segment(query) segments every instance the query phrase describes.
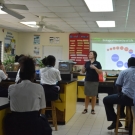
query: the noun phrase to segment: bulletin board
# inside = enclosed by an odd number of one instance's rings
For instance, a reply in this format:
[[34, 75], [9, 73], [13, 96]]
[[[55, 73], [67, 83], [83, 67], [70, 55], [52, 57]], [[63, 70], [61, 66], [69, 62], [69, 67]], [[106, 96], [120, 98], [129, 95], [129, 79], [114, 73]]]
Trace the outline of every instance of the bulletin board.
[[90, 35], [86, 33], [73, 33], [69, 35], [69, 59], [77, 63], [75, 64], [78, 65], [83, 65], [87, 62], [85, 61], [88, 61], [88, 56], [90, 49]]

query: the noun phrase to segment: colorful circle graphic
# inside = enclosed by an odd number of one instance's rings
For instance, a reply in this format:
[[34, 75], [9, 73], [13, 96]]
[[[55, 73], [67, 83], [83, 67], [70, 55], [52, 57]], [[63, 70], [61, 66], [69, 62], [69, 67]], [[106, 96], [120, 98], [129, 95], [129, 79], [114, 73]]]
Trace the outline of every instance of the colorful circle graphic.
[[113, 60], [111, 61], [117, 62], [119, 60], [119, 56], [117, 54], [113, 54], [111, 58]]
[[135, 57], [135, 54], [132, 54], [131, 57]]
[[125, 62], [124, 65], [125, 68], [128, 68], [127, 62]]
[[122, 66], [123, 68], [123, 62], [122, 61], [118, 61], [117, 63], [117, 67], [121, 68]]
[[133, 52], [132, 48], [131, 50], [130, 48], [129, 53], [132, 54]]
[[122, 50], [125, 48], [122, 46], [119, 48]]
[[128, 47], [124, 47], [126, 48], [123, 50], [128, 51]]

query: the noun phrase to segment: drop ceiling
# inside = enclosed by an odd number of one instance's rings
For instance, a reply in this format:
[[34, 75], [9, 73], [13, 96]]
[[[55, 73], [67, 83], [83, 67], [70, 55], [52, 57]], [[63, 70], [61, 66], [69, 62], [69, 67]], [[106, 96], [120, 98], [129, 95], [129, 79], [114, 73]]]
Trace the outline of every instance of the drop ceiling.
[[[36, 32], [38, 28], [31, 28], [22, 24], [18, 23], [20, 22], [25, 21], [34, 21], [38, 22], [41, 20], [36, 16], [45, 16], [44, 20], [48, 25], [53, 24], [51, 25], [55, 25], [60, 29], [65, 32], [117, 32], [135, 32], [135, 0], [113, 0], [114, 7], [114, 11], [112, 12], [104, 12], [96, 13], [90, 12], [85, 3], [83, 0], [5, 0], [6, 5], [7, 4], [22, 4], [27, 6], [29, 10], [28, 11], [18, 10], [13, 10], [15, 11], [26, 17], [24, 19], [20, 20], [7, 14], [0, 14], [0, 27], [10, 29], [19, 32]], [[116, 27], [114, 28], [99, 28], [96, 22], [97, 21], [115, 21], [116, 23]], [[43, 32], [56, 32], [51, 30], [47, 29], [43, 29]]]

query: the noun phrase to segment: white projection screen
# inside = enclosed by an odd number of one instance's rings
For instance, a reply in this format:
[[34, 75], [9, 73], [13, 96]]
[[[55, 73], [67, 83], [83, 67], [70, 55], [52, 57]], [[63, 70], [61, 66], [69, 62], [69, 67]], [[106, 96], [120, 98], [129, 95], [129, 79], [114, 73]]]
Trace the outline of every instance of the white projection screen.
[[104, 70], [122, 70], [128, 68], [127, 66], [127, 62], [130, 57], [135, 57], [135, 39], [106, 39], [94, 38], [96, 39], [92, 39], [91, 44], [92, 42], [92, 46], [91, 49], [97, 52], [98, 55], [97, 60], [98, 61], [101, 63], [103, 71]]

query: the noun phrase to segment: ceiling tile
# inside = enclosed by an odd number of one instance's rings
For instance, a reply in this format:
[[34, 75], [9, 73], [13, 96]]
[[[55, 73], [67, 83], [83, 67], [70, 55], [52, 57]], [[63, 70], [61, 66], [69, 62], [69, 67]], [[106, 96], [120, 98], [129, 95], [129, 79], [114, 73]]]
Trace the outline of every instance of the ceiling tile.
[[85, 31], [90, 30], [92, 29], [88, 28], [81, 28], [79, 27], [74, 29], [79, 30], [87, 30]]
[[39, 16], [50, 17], [51, 18], [52, 17], [56, 17], [54, 18], [59, 17], [53, 13], [40, 12], [36, 12], [32, 14]]
[[62, 22], [64, 21], [59, 18], [44, 18], [43, 21], [50, 22]]
[[79, 7], [74, 7], [75, 10], [79, 13], [85, 13], [90, 12], [88, 8], [86, 6], [83, 6]]
[[75, 28], [79, 28], [77, 27], [83, 28], [87, 28], [89, 27], [85, 24], [86, 25], [75, 25], [71, 24], [73, 25], [69, 25]]
[[62, 17], [79, 17], [79, 14], [77, 13], [56, 13], [57, 16]]
[[104, 17], [82, 17], [84, 21], [95, 21], [104, 20]]
[[33, 13], [40, 12], [49, 12], [51, 11], [47, 9], [49, 8], [43, 7], [39, 7], [33, 8], [35, 7], [31, 7], [30, 6], [29, 11]]
[[82, 25], [87, 23], [84, 21], [79, 22], [81, 21], [65, 21], [69, 24], [76, 24], [77, 25], [82, 24]]
[[128, 2], [130, 1], [126, 0], [115, 0], [114, 3], [115, 5], [119, 5], [123, 6], [124, 4], [124, 6], [128, 5]]
[[61, 18], [65, 21], [83, 21], [83, 19], [79, 17], [75, 17], [77, 18]]
[[106, 28], [91, 28], [92, 31], [97, 32], [108, 32], [108, 29]]
[[104, 13], [97, 13], [89, 12], [87, 13], [79, 13], [81, 17], [100, 17], [104, 16]]
[[54, 0], [56, 1], [52, 0], [39, 0], [39, 2], [43, 4], [43, 5], [47, 7], [49, 6], [53, 7], [51, 6], [70, 6], [69, 2], [66, 0]]
[[70, 12], [68, 13], [76, 12], [74, 8], [72, 7], [48, 7], [49, 10], [53, 12]]
[[71, 5], [74, 6], [86, 6], [85, 2], [82, 0], [68, 0]]
[[29, 8], [30, 7], [44, 7], [40, 2], [31, 0], [28, 1], [24, 0], [18, 1], [20, 0], [9, 0], [13, 3], [16, 4], [20, 4], [25, 5]]
[[90, 28], [98, 28], [98, 25], [96, 24], [92, 24], [88, 25]]

